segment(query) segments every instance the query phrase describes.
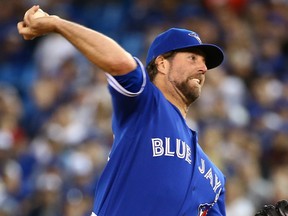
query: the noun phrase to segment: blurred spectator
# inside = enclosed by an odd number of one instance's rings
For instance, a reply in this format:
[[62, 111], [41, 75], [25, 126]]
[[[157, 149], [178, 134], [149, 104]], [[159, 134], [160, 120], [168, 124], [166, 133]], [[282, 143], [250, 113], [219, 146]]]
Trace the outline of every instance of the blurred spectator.
[[[227, 215], [243, 215], [252, 216], [258, 208], [264, 204], [288, 197], [287, 186], [288, 120], [288, 5], [286, 1], [208, 0], [203, 1], [171, 0], [167, 1], [143, 0], [110, 1], [46, 0], [39, 5], [49, 13], [59, 15], [104, 32], [114, 38], [130, 52], [145, 61], [147, 47], [153, 37], [161, 31], [172, 26], [189, 28], [198, 32], [204, 42], [218, 44], [225, 49], [225, 63], [219, 68], [208, 72], [202, 96], [190, 109], [187, 121], [191, 128], [199, 130], [199, 142], [212, 159], [223, 171], [227, 177]], [[40, 2], [32, 0], [0, 1], [0, 7], [5, 9], [0, 12], [0, 43], [1, 47], [0, 60], [0, 216], [32, 216], [41, 215], [90, 216], [95, 184], [106, 162], [113, 138], [111, 127], [111, 104], [105, 76], [89, 62], [70, 44], [56, 34], [39, 38], [32, 41], [24, 41], [17, 33], [16, 25], [30, 6]]]

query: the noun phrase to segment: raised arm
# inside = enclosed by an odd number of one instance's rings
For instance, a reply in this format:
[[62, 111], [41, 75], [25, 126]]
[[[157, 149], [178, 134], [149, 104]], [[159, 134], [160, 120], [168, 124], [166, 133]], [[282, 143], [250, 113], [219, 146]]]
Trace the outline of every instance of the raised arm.
[[117, 42], [101, 33], [67, 20], [61, 18], [57, 16], [45, 14], [38, 18], [34, 15], [39, 8], [39, 6], [33, 6], [25, 13], [24, 20], [18, 23], [18, 30], [25, 40], [30, 40], [43, 35], [51, 33], [57, 33], [61, 35], [76, 47], [86, 58], [109, 74], [114, 75], [122, 75], [128, 73], [136, 68], [136, 63], [132, 56], [120, 46]]

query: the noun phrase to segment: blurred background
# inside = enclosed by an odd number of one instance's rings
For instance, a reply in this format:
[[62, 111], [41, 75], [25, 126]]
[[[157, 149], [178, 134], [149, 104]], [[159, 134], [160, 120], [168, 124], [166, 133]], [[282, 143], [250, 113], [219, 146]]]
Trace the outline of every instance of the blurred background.
[[48, 35], [25, 42], [17, 32], [17, 22], [23, 19], [24, 12], [34, 4], [39, 4], [41, 8], [50, 14], [55, 14], [104, 33], [116, 40], [127, 50], [144, 61], [149, 44], [158, 33], [171, 27], [183, 27], [196, 31], [204, 42], [217, 44], [225, 50], [226, 57], [222, 66], [207, 73], [206, 83], [201, 96], [191, 107], [187, 120], [192, 129], [199, 131], [199, 143], [227, 177], [227, 216], [253, 216], [256, 210], [266, 203], [273, 203], [281, 199], [288, 198], [288, 23], [288, 0], [126, 0], [120, 1], [114, 0], [0, 0], [0, 129], [0, 216], [87, 216], [91, 214], [95, 185], [104, 166], [112, 143], [110, 97], [108, 93], [104, 74], [96, 67], [90, 64], [73, 46], [57, 35]]

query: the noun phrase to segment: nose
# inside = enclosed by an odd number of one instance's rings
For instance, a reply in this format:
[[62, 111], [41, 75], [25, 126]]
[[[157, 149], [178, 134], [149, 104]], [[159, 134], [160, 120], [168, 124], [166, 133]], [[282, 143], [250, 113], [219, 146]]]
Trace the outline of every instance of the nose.
[[208, 70], [204, 59], [201, 63], [200, 70], [202, 74], [205, 74], [207, 71]]

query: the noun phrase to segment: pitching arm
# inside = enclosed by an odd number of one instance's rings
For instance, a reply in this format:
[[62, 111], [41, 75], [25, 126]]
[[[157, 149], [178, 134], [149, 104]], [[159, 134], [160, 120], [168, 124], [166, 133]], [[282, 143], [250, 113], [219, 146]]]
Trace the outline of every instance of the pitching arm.
[[88, 59], [93, 63], [106, 72], [112, 75], [123, 75], [135, 69], [137, 65], [133, 57], [120, 46], [117, 42], [101, 33], [80, 25], [53, 15], [49, 15], [43, 11], [43, 16], [34, 16], [40, 6], [32, 6], [25, 14], [23, 21], [19, 22], [17, 26], [19, 32], [25, 40], [30, 40], [43, 35], [51, 33], [57, 33], [61, 35], [71, 43]]

